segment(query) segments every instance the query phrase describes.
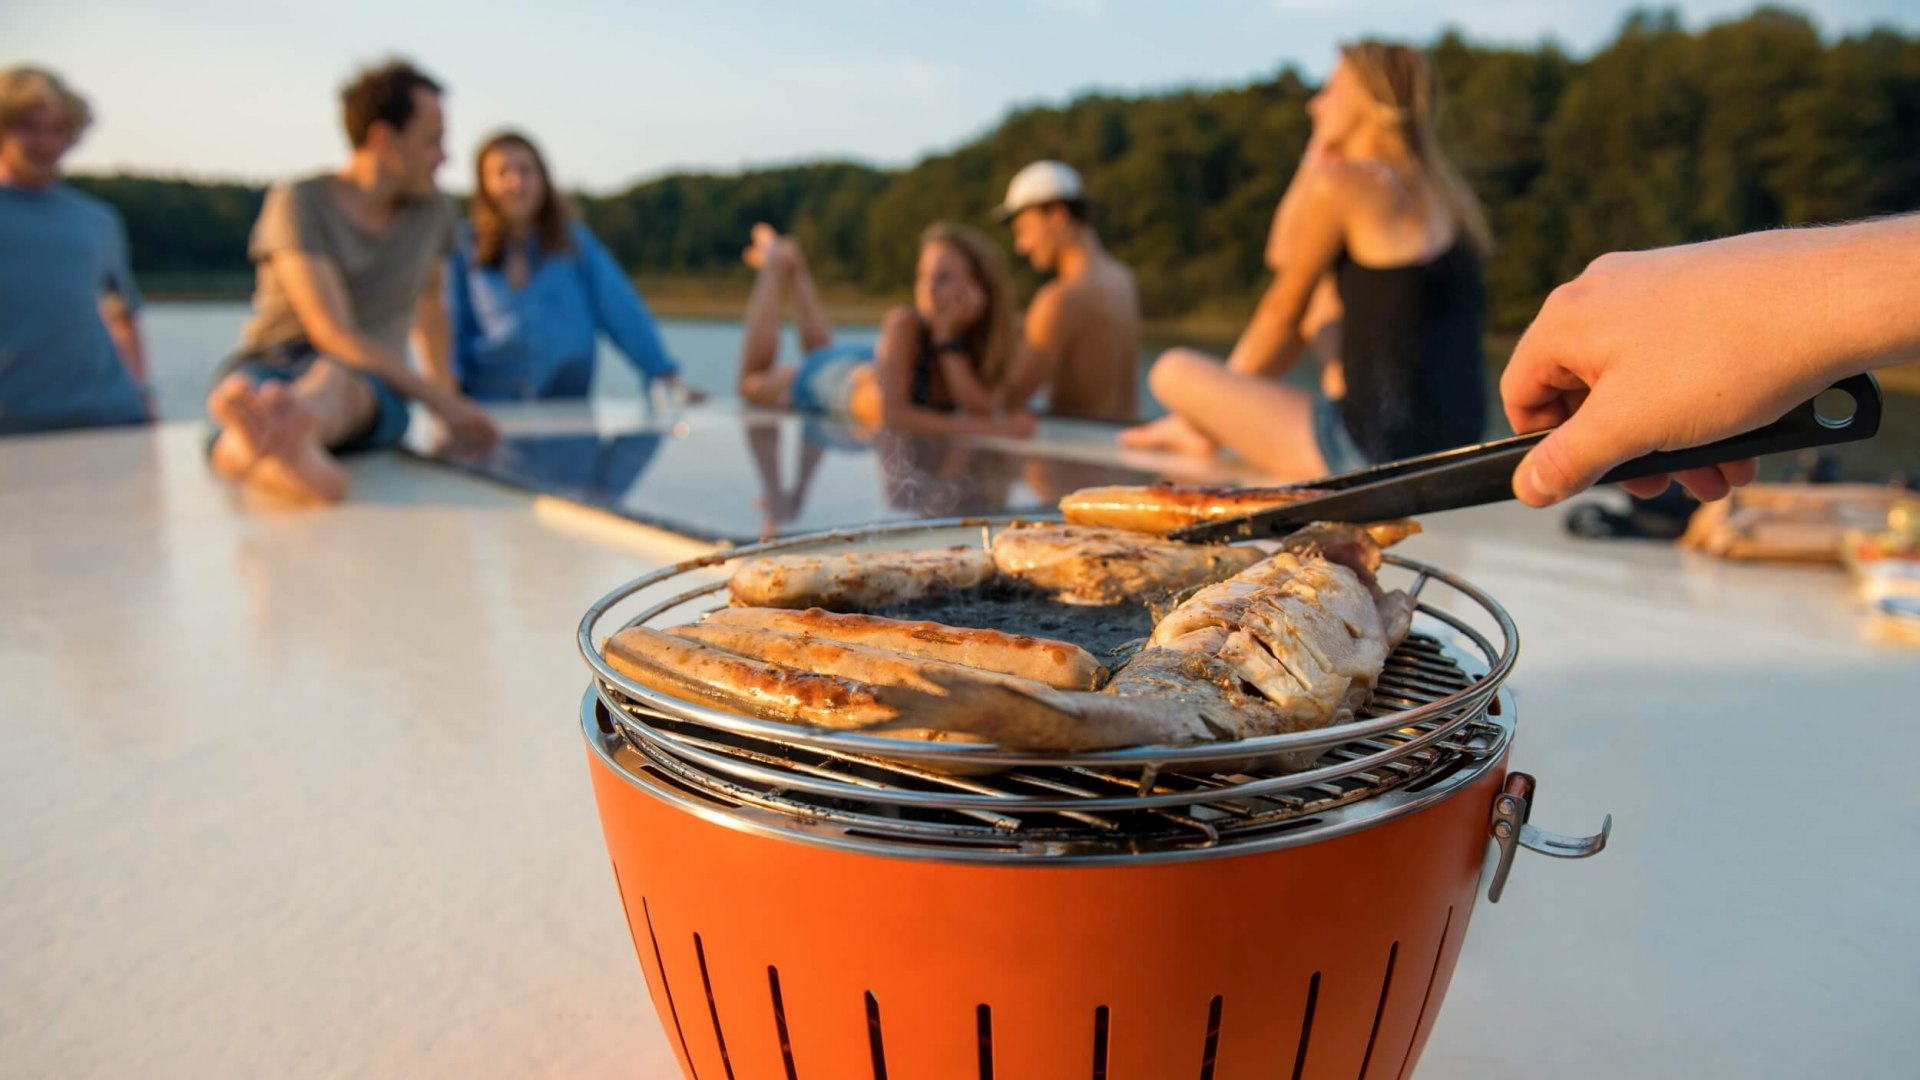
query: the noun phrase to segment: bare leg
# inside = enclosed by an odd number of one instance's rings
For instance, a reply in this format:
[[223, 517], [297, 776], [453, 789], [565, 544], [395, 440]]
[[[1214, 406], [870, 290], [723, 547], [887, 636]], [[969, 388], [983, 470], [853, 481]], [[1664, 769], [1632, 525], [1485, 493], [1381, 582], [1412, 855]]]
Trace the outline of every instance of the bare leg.
[[1186, 357], [1196, 358], [1199, 362], [1223, 367], [1218, 360], [1194, 350], [1174, 349], [1162, 354], [1149, 370], [1150, 388], [1156, 399], [1171, 410], [1167, 416], [1123, 429], [1116, 438], [1120, 445], [1135, 449], [1168, 451], [1194, 457], [1211, 457], [1218, 449], [1214, 440], [1204, 433], [1171, 405], [1159, 389], [1162, 372], [1187, 363]]
[[1161, 434], [1181, 424], [1208, 443], [1224, 446], [1276, 480], [1303, 480], [1327, 476], [1327, 464], [1313, 435], [1313, 395], [1267, 380], [1238, 375], [1211, 357], [1188, 350], [1170, 350], [1161, 355], [1148, 379], [1156, 397], [1173, 412]]
[[781, 409], [788, 405], [793, 372], [777, 368], [782, 306], [794, 273], [790, 247], [769, 226], [755, 225], [752, 242], [742, 258], [758, 272], [745, 312], [739, 391], [752, 404]]
[[1313, 395], [1266, 379], [1236, 374], [1214, 359], [1191, 350], [1175, 349], [1160, 356], [1149, 375], [1154, 396], [1203, 436], [1238, 453], [1246, 461], [1280, 481], [1287, 482], [1325, 476], [1327, 469], [1313, 430]]
[[814, 285], [804, 253], [797, 243], [790, 238], [781, 238], [791, 265], [791, 293], [793, 308], [793, 317], [803, 352], [811, 352], [828, 346], [832, 340], [832, 330], [823, 304]]
[[316, 439], [320, 449], [336, 448], [367, 428], [375, 416], [377, 405], [373, 392], [361, 375], [342, 363], [323, 357], [312, 365], [292, 386], [293, 395], [313, 413], [316, 421]]

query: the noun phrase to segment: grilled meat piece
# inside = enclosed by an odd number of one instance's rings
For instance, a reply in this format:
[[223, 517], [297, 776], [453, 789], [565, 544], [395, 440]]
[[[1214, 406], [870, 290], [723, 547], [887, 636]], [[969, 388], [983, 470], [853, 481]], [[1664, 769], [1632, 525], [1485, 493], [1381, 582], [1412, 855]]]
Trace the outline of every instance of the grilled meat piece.
[[802, 611], [772, 608], [732, 607], [710, 612], [699, 625], [776, 631], [874, 648], [1034, 680], [1059, 689], [1094, 690], [1102, 683], [1107, 671], [1089, 652], [1072, 643], [987, 629], [956, 627], [934, 622], [901, 620], [869, 615], [835, 613], [815, 608]]
[[613, 669], [654, 690], [762, 717], [802, 721], [832, 728], [857, 728], [898, 717], [897, 711], [877, 700], [873, 684], [746, 657], [691, 640], [642, 627], [626, 628], [608, 639], [602, 652]]
[[724, 626], [704, 623], [672, 628], [666, 633], [749, 658], [873, 685], [899, 685], [935, 690], [928, 676], [944, 674], [954, 679], [972, 677], [1027, 692], [1046, 690], [1045, 684], [1033, 680], [867, 646], [832, 641], [776, 630]]
[[1141, 601], [1231, 575], [1262, 559], [1263, 553], [1255, 548], [1180, 543], [1118, 529], [1050, 524], [1005, 530], [994, 537], [991, 546], [992, 558], [1001, 573], [1051, 592], [1065, 602], [1098, 605]]
[[[1388, 656], [1407, 632], [1412, 604], [1404, 592], [1382, 592], [1367, 564], [1377, 565], [1378, 553], [1365, 529], [1323, 525], [1313, 541], [1297, 552], [1283, 550], [1234, 576], [1200, 590], [1162, 620], [1144, 648], [1097, 694], [966, 693], [936, 678], [947, 694], [934, 698], [903, 687], [877, 691], [880, 700], [897, 708], [918, 726], [965, 732], [1014, 749], [1075, 751], [1236, 738], [1309, 730], [1347, 721], [1368, 699]], [[1251, 759], [1243, 764], [1299, 770], [1310, 766], [1319, 753], [1303, 751]], [[1330, 550], [1360, 564], [1360, 569], [1328, 558]]]
[[938, 592], [975, 586], [994, 575], [994, 560], [979, 548], [958, 546], [941, 550], [912, 552], [872, 551], [764, 556], [750, 560], [736, 570], [729, 583], [731, 601], [738, 606], [842, 609], [880, 606], [919, 598]]
[[1113, 486], [1081, 489], [1062, 498], [1058, 506], [1069, 524], [1106, 527], [1163, 535], [1197, 524], [1232, 518], [1322, 494], [1311, 488], [1283, 487], [1228, 487], [1159, 484], [1148, 486]]

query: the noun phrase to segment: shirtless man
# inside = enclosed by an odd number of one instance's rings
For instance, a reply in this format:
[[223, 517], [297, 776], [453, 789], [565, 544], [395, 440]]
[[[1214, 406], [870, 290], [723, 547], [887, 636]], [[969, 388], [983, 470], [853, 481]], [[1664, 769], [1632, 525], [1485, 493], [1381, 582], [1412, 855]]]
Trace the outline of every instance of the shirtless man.
[[1038, 161], [1014, 176], [997, 216], [1011, 223], [1016, 249], [1037, 271], [1056, 275], [1034, 297], [1027, 314], [1020, 355], [1004, 387], [1003, 403], [1011, 409], [1024, 405], [1042, 386], [1048, 389], [1047, 413], [1056, 416], [1127, 423], [1137, 419], [1140, 376], [1140, 319], [1137, 292], [1131, 271], [1105, 250], [1088, 218], [1088, 207], [1081, 179], [1075, 170], [1057, 161]]

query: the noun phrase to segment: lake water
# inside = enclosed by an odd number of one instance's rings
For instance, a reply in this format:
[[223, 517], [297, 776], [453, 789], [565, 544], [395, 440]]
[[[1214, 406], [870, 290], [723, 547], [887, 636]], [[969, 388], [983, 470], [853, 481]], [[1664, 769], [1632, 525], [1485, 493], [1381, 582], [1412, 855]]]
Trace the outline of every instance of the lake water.
[[[193, 419], [203, 416], [202, 403], [215, 365], [234, 350], [250, 308], [244, 302], [154, 302], [144, 310], [143, 321], [158, 409], [163, 419]], [[659, 322], [666, 348], [681, 364], [688, 382], [720, 398], [730, 397], [735, 384], [742, 331], [736, 320], [664, 319]], [[1870, 442], [1829, 451], [1846, 478], [1875, 481], [1897, 474], [1920, 480], [1920, 395], [1889, 393], [1881, 435]], [[603, 341], [596, 371], [595, 395], [636, 398], [641, 393], [637, 377], [617, 351]], [[872, 325], [838, 328], [840, 340], [870, 343], [876, 335]], [[1162, 412], [1143, 387], [1140, 399], [1149, 417]], [[1786, 469], [1786, 462], [1774, 461], [1762, 473], [1776, 477]], [[1148, 359], [1169, 343], [1151, 343], [1144, 351]], [[1309, 375], [1304, 365], [1289, 378], [1305, 383]], [[787, 356], [798, 356], [797, 342], [786, 342]]]
[[[215, 367], [235, 349], [251, 309], [241, 302], [167, 302], [150, 304], [142, 314], [157, 405], [163, 419], [188, 419], [203, 416], [202, 404]], [[729, 395], [736, 379], [742, 330], [738, 322], [715, 320], [664, 319], [659, 322], [666, 350], [680, 362], [688, 382], [715, 395]], [[642, 394], [638, 377], [621, 355], [603, 340], [594, 389], [597, 396], [636, 397]], [[873, 327], [850, 327], [838, 332], [842, 341], [871, 342], [876, 334]], [[797, 344], [789, 340], [788, 348], [797, 350]]]
[[[142, 316], [158, 408], [163, 419], [187, 419], [203, 416], [202, 404], [215, 366], [235, 349], [250, 308], [242, 302], [165, 302], [149, 304]], [[659, 324], [666, 350], [680, 362], [687, 382], [717, 397], [731, 397], [738, 373], [742, 328], [738, 321], [705, 319], [661, 319]], [[603, 337], [596, 369], [595, 396], [636, 397], [641, 394], [639, 379], [621, 355]], [[836, 341], [870, 344], [876, 337], [874, 326], [836, 327]], [[784, 355], [791, 358], [799, 356], [797, 342], [789, 332]], [[1152, 346], [1143, 357], [1142, 403], [1152, 400], [1144, 388], [1145, 360], [1161, 346]]]

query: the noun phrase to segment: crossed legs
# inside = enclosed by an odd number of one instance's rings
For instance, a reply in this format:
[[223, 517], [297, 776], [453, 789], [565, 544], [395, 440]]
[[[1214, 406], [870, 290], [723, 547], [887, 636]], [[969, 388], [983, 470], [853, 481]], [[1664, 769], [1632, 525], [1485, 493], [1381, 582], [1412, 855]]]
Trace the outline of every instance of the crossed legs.
[[831, 344], [831, 328], [799, 245], [767, 224], [754, 225], [750, 244], [743, 253], [743, 261], [758, 271], [745, 313], [739, 392], [749, 403], [770, 408], [788, 408], [795, 369], [777, 365], [783, 309], [789, 299], [803, 352], [811, 352]]

